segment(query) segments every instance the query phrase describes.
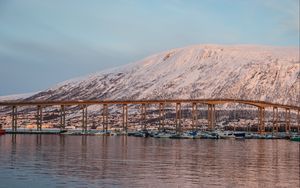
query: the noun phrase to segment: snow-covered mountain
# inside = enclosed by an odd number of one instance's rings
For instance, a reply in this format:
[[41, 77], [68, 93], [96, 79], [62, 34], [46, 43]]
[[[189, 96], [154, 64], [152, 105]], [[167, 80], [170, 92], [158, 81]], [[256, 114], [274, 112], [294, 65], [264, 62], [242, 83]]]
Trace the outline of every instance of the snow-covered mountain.
[[198, 45], [166, 51], [146, 58], [142, 60], [125, 66], [104, 71], [87, 76], [66, 81], [44, 91], [38, 93], [25, 100], [42, 100], [109, 99], [113, 100], [126, 99], [170, 99], [177, 98], [181, 99], [194, 98], [234, 98], [260, 100], [296, 105], [300, 105], [300, 73], [299, 48], [244, 45], [227, 46], [225, 45]]
[[37, 92], [31, 92], [29, 93], [16, 94], [12, 95], [0, 96], [0, 101], [6, 101], [19, 100], [27, 98], [33, 95], [39, 93]]

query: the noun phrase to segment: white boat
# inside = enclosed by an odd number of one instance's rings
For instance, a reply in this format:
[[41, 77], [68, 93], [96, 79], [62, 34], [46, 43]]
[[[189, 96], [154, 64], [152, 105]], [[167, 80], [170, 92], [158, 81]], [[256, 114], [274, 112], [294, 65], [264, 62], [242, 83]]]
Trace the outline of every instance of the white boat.
[[197, 133], [197, 135], [198, 139], [199, 137], [205, 139], [219, 139], [220, 137], [218, 133], [214, 132], [201, 132]]
[[183, 138], [187, 138], [191, 139], [200, 138], [198, 135], [198, 132], [194, 131], [187, 131], [189, 132], [185, 132], [180, 136]]
[[181, 135], [180, 136], [181, 138], [186, 139], [193, 139], [194, 137], [195, 136], [188, 133], [189, 132], [185, 132]]
[[155, 134], [152, 136], [155, 138], [170, 138], [173, 134], [165, 132], [159, 132]]
[[225, 132], [220, 131], [218, 132], [217, 132], [220, 137], [220, 138], [225, 139], [231, 138], [235, 138], [235, 136], [233, 132], [229, 131], [223, 131]]
[[245, 137], [246, 139], [250, 139], [254, 138], [254, 135], [251, 133], [246, 133]]
[[94, 133], [94, 135], [99, 136], [105, 136], [103, 135], [108, 136], [109, 136], [113, 134], [111, 131], [110, 131], [100, 130], [102, 131], [98, 131]]

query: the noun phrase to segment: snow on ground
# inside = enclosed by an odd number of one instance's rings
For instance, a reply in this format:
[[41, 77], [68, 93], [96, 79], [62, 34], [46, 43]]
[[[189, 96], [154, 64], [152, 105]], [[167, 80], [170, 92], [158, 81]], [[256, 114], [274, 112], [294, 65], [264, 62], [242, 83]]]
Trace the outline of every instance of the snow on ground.
[[4, 101], [15, 100], [24, 99], [33, 95], [39, 92], [29, 92], [31, 93], [16, 94], [12, 95], [0, 96], [0, 101]]

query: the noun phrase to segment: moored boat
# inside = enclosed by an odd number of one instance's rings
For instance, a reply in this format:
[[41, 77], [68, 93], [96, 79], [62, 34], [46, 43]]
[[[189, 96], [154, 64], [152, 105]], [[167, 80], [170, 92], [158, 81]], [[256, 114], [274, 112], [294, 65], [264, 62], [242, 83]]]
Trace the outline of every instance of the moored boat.
[[243, 132], [236, 132], [234, 133], [235, 139], [245, 139], [246, 134]]
[[179, 134], [174, 134], [169, 137], [171, 139], [182, 139], [181, 135]]
[[196, 138], [197, 134], [197, 132], [195, 131], [190, 131], [188, 132], [184, 132], [181, 136], [181, 138], [194, 139]]
[[290, 138], [291, 141], [295, 141], [300, 142], [300, 135], [295, 135]]
[[220, 138], [225, 139], [231, 138], [235, 138], [234, 134], [232, 133], [234, 132], [228, 131], [223, 131], [225, 132], [220, 131], [219, 133], [218, 131], [218, 136], [219, 134]]
[[251, 133], [246, 133], [245, 135], [245, 139], [250, 139], [254, 138], [254, 135]]
[[4, 135], [6, 132], [4, 129], [0, 129], [0, 135]]
[[145, 130], [141, 131], [132, 132], [127, 134], [129, 136], [142, 137], [146, 137], [150, 136], [149, 132]]
[[173, 134], [165, 132], [159, 132], [155, 134], [152, 136], [155, 138], [170, 138]]
[[220, 137], [218, 133], [216, 132], [200, 132], [200, 138], [205, 139], [219, 139]]

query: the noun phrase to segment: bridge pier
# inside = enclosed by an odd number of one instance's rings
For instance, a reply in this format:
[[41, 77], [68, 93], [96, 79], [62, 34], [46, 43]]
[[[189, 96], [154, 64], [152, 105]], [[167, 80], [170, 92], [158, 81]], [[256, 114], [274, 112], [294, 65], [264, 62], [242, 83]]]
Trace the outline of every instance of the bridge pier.
[[4, 119], [3, 121], [1, 116], [0, 121], [1, 119], [0, 126], [0, 132], [2, 130], [4, 123]]
[[61, 105], [60, 114], [60, 129], [63, 130], [65, 129], [65, 106], [63, 105]]
[[278, 107], [273, 107], [273, 122], [272, 126], [273, 124], [272, 128], [272, 132], [278, 132]]
[[17, 130], [17, 114], [18, 116], [17, 111], [17, 106], [12, 106], [12, 131], [16, 132]]
[[122, 123], [123, 127], [123, 132], [124, 130], [127, 134], [128, 126], [128, 108], [127, 104], [123, 104], [123, 125]]
[[37, 115], [36, 119], [37, 123], [37, 131], [41, 131], [42, 129], [43, 114], [42, 113], [42, 107], [43, 106], [39, 105], [37, 107]]
[[82, 108], [82, 131], [86, 133], [87, 131], [87, 105], [83, 105]]
[[291, 109], [287, 108], [285, 110], [285, 132], [290, 132], [290, 110]]
[[103, 115], [102, 113], [103, 117], [103, 132], [105, 130], [107, 134], [108, 128], [108, 104], [103, 104]]
[[197, 113], [196, 115], [197, 108], [197, 104], [196, 103], [192, 103], [192, 130], [195, 131], [195, 127], [197, 119]]
[[298, 110], [297, 113], [297, 126], [298, 134], [300, 134], [300, 110]]
[[208, 123], [208, 127], [207, 127], [209, 131], [212, 127], [211, 124], [211, 104], [208, 104], [208, 109], [207, 114], [208, 118], [207, 116]]
[[214, 130], [215, 126], [215, 104], [208, 104], [208, 130]]
[[159, 106], [159, 130], [163, 129], [164, 131], [164, 124], [165, 116], [165, 112], [164, 103], [160, 103]]
[[141, 107], [142, 120], [144, 127], [143, 125], [143, 130], [147, 130], [146, 121], [146, 105], [144, 102]]
[[182, 129], [181, 131], [181, 103], [176, 103], [176, 133], [181, 133]]
[[259, 109], [259, 120], [258, 131], [261, 135], [262, 134], [265, 132], [265, 108], [263, 107], [258, 107]]

